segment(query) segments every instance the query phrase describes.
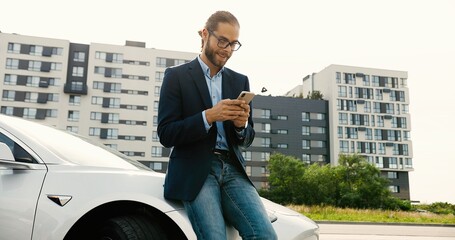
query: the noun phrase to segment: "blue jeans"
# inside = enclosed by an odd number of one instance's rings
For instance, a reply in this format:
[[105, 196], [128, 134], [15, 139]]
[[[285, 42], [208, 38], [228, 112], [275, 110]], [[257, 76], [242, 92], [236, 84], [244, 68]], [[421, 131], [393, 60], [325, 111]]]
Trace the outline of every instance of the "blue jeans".
[[275, 240], [277, 237], [264, 207], [256, 190], [242, 173], [234, 166], [226, 161], [221, 157], [217, 157], [218, 159], [212, 161], [212, 165], [211, 172], [208, 176], [200, 192], [194, 201], [184, 202], [184, 205], [195, 232], [199, 240], [219, 240], [226, 239], [226, 222], [238, 230], [242, 239], [252, 239]]

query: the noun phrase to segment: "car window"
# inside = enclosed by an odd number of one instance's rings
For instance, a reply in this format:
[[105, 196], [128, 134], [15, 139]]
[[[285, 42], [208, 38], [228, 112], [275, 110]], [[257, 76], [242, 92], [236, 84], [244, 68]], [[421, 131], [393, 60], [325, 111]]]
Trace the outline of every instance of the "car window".
[[2, 133], [0, 133], [0, 142], [5, 143], [11, 150], [16, 161], [20, 162], [31, 163], [37, 163], [37, 162], [31, 155], [15, 142], [11, 139]]

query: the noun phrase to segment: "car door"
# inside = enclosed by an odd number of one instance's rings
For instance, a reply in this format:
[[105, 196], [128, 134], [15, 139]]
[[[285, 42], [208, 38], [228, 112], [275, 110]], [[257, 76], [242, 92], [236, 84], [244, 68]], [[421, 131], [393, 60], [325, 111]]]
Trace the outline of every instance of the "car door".
[[[37, 161], [37, 157], [31, 149], [4, 130], [0, 128], [0, 142], [2, 149], [0, 156], [0, 240], [7, 239], [31, 239], [33, 226], [37, 203], [41, 189], [47, 170], [45, 165]], [[13, 159], [9, 157], [12, 153]]]

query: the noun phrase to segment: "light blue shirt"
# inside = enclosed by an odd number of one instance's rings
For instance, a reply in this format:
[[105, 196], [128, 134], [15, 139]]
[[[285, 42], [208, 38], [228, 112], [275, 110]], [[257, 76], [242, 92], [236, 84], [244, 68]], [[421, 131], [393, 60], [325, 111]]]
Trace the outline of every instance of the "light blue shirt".
[[[212, 102], [212, 106], [215, 106], [222, 98], [222, 72], [224, 71], [224, 67], [217, 73], [212, 77], [210, 77], [210, 69], [202, 60], [199, 55], [198, 60], [202, 68], [204, 74], [211, 98]], [[226, 134], [223, 126], [223, 122], [216, 121], [217, 131], [217, 140], [215, 148], [223, 150], [228, 150], [228, 146], [226, 138]], [[207, 132], [212, 126], [208, 124], [206, 117], [205, 111], [203, 110], [202, 115]]]

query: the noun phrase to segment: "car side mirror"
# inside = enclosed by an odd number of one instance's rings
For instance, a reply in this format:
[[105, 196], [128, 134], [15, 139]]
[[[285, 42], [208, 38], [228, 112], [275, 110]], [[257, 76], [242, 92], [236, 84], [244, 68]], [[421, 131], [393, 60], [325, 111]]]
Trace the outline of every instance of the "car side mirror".
[[1, 142], [0, 143], [0, 160], [9, 161], [10, 161], [14, 162], [15, 160], [14, 156], [10, 148], [5, 143]]

